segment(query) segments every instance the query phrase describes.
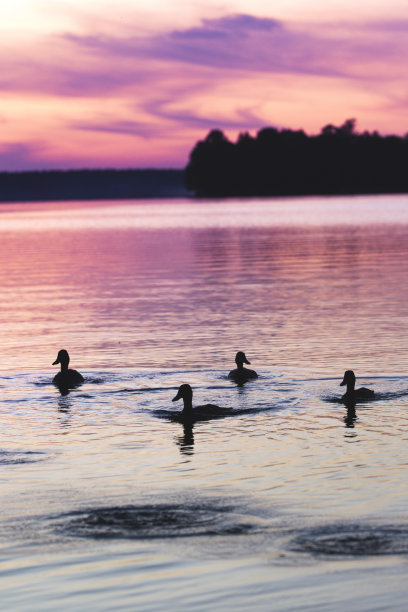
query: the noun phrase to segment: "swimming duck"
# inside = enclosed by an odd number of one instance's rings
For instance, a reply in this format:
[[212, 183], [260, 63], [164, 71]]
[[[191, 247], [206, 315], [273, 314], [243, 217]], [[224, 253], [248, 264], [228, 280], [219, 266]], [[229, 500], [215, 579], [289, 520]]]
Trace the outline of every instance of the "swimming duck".
[[228, 374], [228, 378], [232, 378], [237, 382], [243, 382], [249, 379], [253, 379], [258, 377], [258, 374], [253, 370], [246, 368], [244, 368], [243, 364], [250, 364], [249, 360], [246, 357], [245, 352], [239, 351], [236, 355], [235, 360], [237, 368], [233, 370]]
[[343, 381], [340, 384], [340, 386], [347, 386], [347, 391], [342, 397], [342, 401], [355, 401], [373, 398], [374, 396], [374, 391], [363, 387], [355, 390], [355, 386], [356, 378], [354, 372], [349, 370], [344, 373]]
[[225, 410], [216, 405], [208, 404], [197, 406], [193, 408], [192, 401], [193, 392], [191, 386], [188, 384], [182, 384], [179, 388], [176, 396], [171, 400], [174, 402], [183, 399], [184, 407], [180, 415], [185, 418], [204, 417], [216, 416], [225, 413]]
[[52, 365], [61, 364], [61, 370], [53, 379], [53, 383], [58, 386], [66, 388], [75, 386], [80, 384], [85, 381], [81, 374], [77, 371], [72, 369], [68, 369], [70, 358], [68, 353], [64, 348], [58, 352], [57, 358]]

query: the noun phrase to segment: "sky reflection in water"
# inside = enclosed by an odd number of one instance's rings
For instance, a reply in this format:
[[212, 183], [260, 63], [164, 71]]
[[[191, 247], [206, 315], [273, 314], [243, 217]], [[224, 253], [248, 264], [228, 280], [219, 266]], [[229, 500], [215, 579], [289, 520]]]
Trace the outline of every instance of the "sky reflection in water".
[[[322, 374], [335, 374], [349, 368], [367, 373], [400, 373], [408, 367], [404, 341], [407, 330], [405, 295], [401, 290], [407, 277], [408, 221], [405, 196], [379, 196], [371, 198], [345, 198], [236, 202], [105, 203], [101, 205], [85, 203], [16, 205], [2, 206], [0, 211], [1, 227], [0, 265], [2, 336], [1, 370], [45, 370], [58, 347], [69, 346], [73, 367], [187, 367], [229, 366], [236, 350], [246, 349], [259, 364], [285, 371], [295, 369]], [[403, 223], [394, 223], [399, 214]]]
[[[407, 330], [405, 287], [408, 269], [408, 204], [406, 196], [289, 200], [270, 201], [97, 203], [11, 205], [0, 206], [0, 264], [2, 340], [0, 359], [0, 414], [2, 433], [0, 456], [2, 511], [0, 543], [9, 580], [2, 593], [6, 607], [54, 609], [64, 596], [67, 608], [81, 610], [97, 601], [100, 611], [117, 606], [162, 609], [165, 602], [180, 610], [216, 601], [219, 609], [240, 608], [277, 609], [297, 609], [306, 599], [315, 610], [322, 601], [337, 601], [332, 609], [350, 608], [350, 597], [363, 610], [384, 599], [392, 588], [395, 607], [404, 601], [403, 561], [407, 549], [405, 444], [408, 437]], [[171, 418], [180, 408], [170, 402], [180, 384], [188, 381], [194, 389], [193, 404], [214, 403], [231, 410], [225, 418], [184, 425]], [[71, 365], [85, 375], [85, 384], [64, 397], [50, 384], [56, 352], [63, 347], [70, 351]], [[351, 367], [359, 383], [375, 388], [378, 399], [348, 409], [339, 402], [343, 372]], [[238, 389], [227, 377], [237, 350], [244, 350], [260, 378]], [[336, 569], [336, 578], [327, 579], [327, 564]], [[381, 582], [368, 578], [367, 569], [382, 576]]]

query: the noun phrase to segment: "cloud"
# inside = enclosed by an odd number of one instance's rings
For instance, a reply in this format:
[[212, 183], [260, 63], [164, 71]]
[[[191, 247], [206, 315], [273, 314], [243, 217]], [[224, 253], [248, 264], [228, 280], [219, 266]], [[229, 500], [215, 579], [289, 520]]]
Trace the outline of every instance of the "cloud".
[[[44, 143], [40, 142], [32, 143], [29, 144], [21, 142], [9, 143], [2, 144], [0, 151], [0, 165], [1, 171], [13, 171], [17, 168], [28, 170], [38, 167], [38, 152], [44, 148]], [[49, 165], [47, 162], [47, 168]]]
[[288, 74], [305, 74], [335, 77], [353, 77], [366, 78], [366, 67], [375, 71], [377, 62], [395, 62], [401, 55], [406, 58], [408, 54], [406, 35], [408, 31], [408, 22], [393, 21], [352, 24], [346, 22], [316, 26], [304, 25], [289, 26], [275, 19], [254, 17], [250, 15], [239, 14], [224, 16], [218, 19], [203, 19], [200, 25], [188, 29], [165, 32], [151, 36], [128, 36], [121, 38], [97, 34], [83, 36], [68, 34], [63, 39], [87, 52], [102, 57], [119, 60], [132, 60], [136, 63], [155, 60], [169, 64], [175, 62], [194, 67], [208, 67], [221, 72], [231, 71]]
[[261, 18], [244, 14], [232, 15], [222, 17], [218, 19], [203, 19], [201, 26], [179, 31], [175, 31], [170, 34], [173, 39], [186, 40], [195, 40], [199, 39], [210, 40], [216, 40], [229, 39], [229, 35], [231, 31], [241, 35], [247, 36], [248, 32], [270, 32], [281, 27], [280, 22], [270, 18]]
[[176, 30], [148, 37], [133, 37], [119, 38], [96, 34], [84, 36], [68, 34], [64, 36], [64, 41], [81, 48], [84, 53], [89, 53], [110, 59], [125, 60], [131, 59], [135, 62], [158, 61], [167, 63], [178, 62], [191, 66], [211, 67], [221, 71], [231, 70], [249, 72], [285, 73], [338, 74], [343, 73], [328, 61], [328, 53], [332, 48], [332, 57], [334, 48], [332, 42], [317, 35], [311, 35], [306, 32], [292, 31], [279, 21], [269, 18], [260, 18], [249, 15], [240, 14], [226, 16], [216, 19], [204, 19], [199, 26], [183, 30]]
[[[206, 87], [212, 87], [211, 83], [237, 78], [237, 74], [269, 74], [306, 75], [339, 78], [380, 79], [386, 80], [395, 76], [401, 76], [408, 57], [408, 22], [392, 21], [357, 24], [340, 23], [315, 26], [298, 24], [291, 26], [272, 18], [261, 18], [245, 14], [236, 14], [214, 19], [203, 19], [200, 24], [194, 27], [151, 35], [140, 33], [131, 36], [127, 25], [124, 36], [95, 32], [76, 34], [72, 32], [55, 34], [43, 40], [37, 48], [31, 44], [29, 48], [30, 57], [22, 48], [7, 51], [0, 63], [0, 91], [12, 91], [37, 92], [51, 95], [85, 97], [114, 95], [124, 89], [159, 87], [161, 82], [184, 78], [186, 86], [195, 81], [199, 72], [203, 72]], [[176, 75], [181, 63], [186, 73]], [[204, 73], [205, 69], [212, 69], [211, 78]]]
[[[312, 25], [308, 24], [288, 25], [275, 19], [259, 18], [248, 15], [233, 15], [211, 20], [204, 19], [200, 26], [182, 31], [174, 31], [154, 38], [146, 43], [150, 57], [165, 58], [191, 65], [211, 67], [218, 70], [300, 75], [304, 74], [346, 78], [366, 78], [372, 75], [385, 78], [398, 69], [402, 58], [408, 59], [408, 22], [393, 21], [352, 24], [342, 23]], [[378, 63], [390, 64], [388, 70], [378, 71]]]
[[[261, 19], [247, 15], [234, 15], [211, 20], [203, 20], [201, 26], [182, 31], [174, 31], [162, 36], [157, 36], [149, 42], [149, 54], [154, 57], [163, 57], [188, 64], [209, 67], [221, 70], [269, 72], [304, 71], [304, 53], [309, 37], [303, 33], [292, 34], [283, 24], [273, 19]], [[313, 40], [314, 60], [318, 57], [317, 49], [320, 45], [318, 40]], [[315, 72], [316, 68], [309, 62], [309, 70]]]
[[147, 139], [156, 136], [160, 133], [158, 127], [151, 124], [136, 121], [126, 120], [113, 121], [107, 118], [104, 122], [90, 122], [74, 123], [70, 126], [75, 129], [90, 131], [102, 132], [114, 134], [119, 134], [133, 136], [139, 136]]
[[[145, 112], [150, 114], [157, 118], [162, 119], [188, 127], [206, 129], [211, 129], [217, 126], [222, 126], [223, 129], [246, 130], [250, 128], [252, 129], [264, 126], [264, 120], [256, 115], [251, 108], [243, 108], [239, 106], [234, 111], [234, 115], [227, 117], [212, 113], [211, 116], [203, 116], [193, 109], [187, 109], [182, 107], [183, 98], [180, 93], [170, 98], [160, 98], [148, 100], [144, 105]], [[178, 102], [181, 108], [174, 108]]]

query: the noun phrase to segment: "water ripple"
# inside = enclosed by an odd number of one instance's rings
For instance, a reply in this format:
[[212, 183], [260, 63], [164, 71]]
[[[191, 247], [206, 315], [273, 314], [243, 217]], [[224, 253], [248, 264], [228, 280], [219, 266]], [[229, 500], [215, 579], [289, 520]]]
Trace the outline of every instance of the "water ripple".
[[19, 450], [9, 451], [0, 449], [0, 465], [12, 465], [30, 463], [34, 463], [47, 460], [52, 456], [43, 452], [35, 451], [29, 451]]
[[408, 526], [402, 525], [374, 525], [359, 523], [336, 523], [303, 530], [290, 542], [289, 549], [293, 551], [318, 555], [337, 556], [341, 557], [346, 556], [398, 555], [408, 554]]
[[220, 500], [212, 500], [198, 503], [187, 502], [179, 504], [175, 503], [167, 503], [92, 508], [71, 512], [53, 519], [56, 524], [55, 528], [58, 533], [73, 537], [105, 539], [141, 539], [210, 536], [242, 535], [255, 531], [255, 524], [236, 514], [234, 507]]

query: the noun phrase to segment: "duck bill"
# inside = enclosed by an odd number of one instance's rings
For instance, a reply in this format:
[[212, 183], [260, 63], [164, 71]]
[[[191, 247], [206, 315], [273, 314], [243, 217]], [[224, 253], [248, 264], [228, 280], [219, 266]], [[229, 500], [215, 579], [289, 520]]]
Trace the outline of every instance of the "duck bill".
[[53, 365], [59, 364], [60, 362], [61, 361], [57, 358], [52, 364]]
[[340, 384], [339, 386], [345, 386], [347, 383], [344, 377], [343, 380]]
[[179, 401], [177, 400], [181, 399], [182, 396], [181, 395], [179, 391], [176, 396], [172, 399], [172, 402]]

